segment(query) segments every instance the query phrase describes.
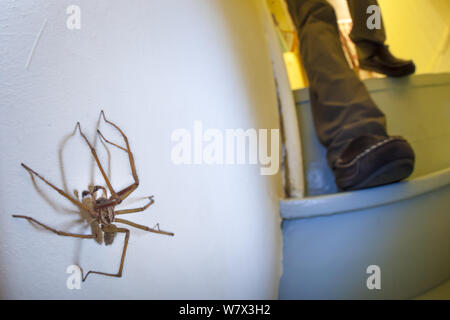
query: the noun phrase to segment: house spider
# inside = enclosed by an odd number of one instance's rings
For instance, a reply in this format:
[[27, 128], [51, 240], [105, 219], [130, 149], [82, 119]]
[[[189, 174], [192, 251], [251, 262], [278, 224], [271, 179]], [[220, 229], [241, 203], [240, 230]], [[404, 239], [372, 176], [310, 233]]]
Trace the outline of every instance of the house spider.
[[[139, 181], [135, 166], [133, 155], [130, 149], [127, 137], [117, 125], [107, 120], [103, 111], [101, 111], [100, 115], [106, 123], [112, 126], [119, 131], [125, 142], [126, 148], [122, 147], [106, 139], [98, 129], [97, 132], [101, 138], [105, 142], [126, 152], [128, 156], [134, 181], [131, 185], [117, 192], [113, 188], [100, 162], [96, 151], [92, 146], [82, 131], [79, 121], [74, 130], [78, 129], [81, 135], [89, 147], [108, 189], [103, 186], [90, 186], [87, 190], [82, 192], [82, 201], [68, 194], [51, 183], [29, 167], [22, 163], [21, 165], [29, 172], [32, 177], [36, 176], [87, 214], [91, 217], [95, 227], [93, 230], [102, 231], [98, 234], [94, 231], [90, 234], [79, 234], [59, 231], [48, 226], [28, 216], [18, 215], [13, 215], [14, 218], [22, 218], [35, 223], [58, 235], [86, 239], [97, 239], [101, 245], [103, 237], [106, 246], [112, 244], [114, 238], [117, 233], [124, 233], [125, 237], [119, 270], [116, 274], [97, 271], [89, 271], [84, 277], [82, 272], [82, 281], [85, 281], [89, 274], [96, 274], [114, 277], [121, 277], [129, 238], [130, 231], [125, 228], [118, 227], [113, 223], [125, 224], [140, 229], [151, 232], [171, 236], [175, 233], [160, 230], [157, 223], [156, 229], [134, 223], [125, 219], [115, 218], [119, 215], [140, 212], [145, 210], [154, 203], [153, 196], [148, 197], [149, 202], [144, 206], [139, 208], [119, 210], [115, 211], [115, 206], [119, 204], [138, 188]], [[97, 192], [101, 190], [103, 194], [97, 198]], [[109, 190], [110, 196], [107, 198], [107, 189]]]

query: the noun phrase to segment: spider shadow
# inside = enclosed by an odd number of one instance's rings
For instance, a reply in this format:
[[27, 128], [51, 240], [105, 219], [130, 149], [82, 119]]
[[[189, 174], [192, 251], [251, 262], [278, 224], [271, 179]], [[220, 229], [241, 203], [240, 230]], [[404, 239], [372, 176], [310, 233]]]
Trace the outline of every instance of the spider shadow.
[[[92, 218], [88, 212], [80, 209], [74, 210], [58, 204], [48, 196], [49, 191], [43, 191], [36, 181], [34, 175], [30, 173], [33, 186], [37, 192], [52, 209], [63, 214], [71, 215], [78, 214], [79, 218], [67, 224], [67, 223], [62, 226], [58, 227], [60, 231], [74, 232], [69, 230], [75, 227], [76, 229], [75, 233], [87, 234], [94, 233], [101, 236], [101, 231], [98, 224], [92, 223]], [[67, 194], [73, 196], [80, 201], [79, 192], [75, 189], [70, 192], [67, 180], [67, 176], [64, 167], [63, 155], [68, 143], [77, 136], [81, 138], [81, 136], [76, 134], [79, 127], [75, 126], [74, 130], [63, 138], [58, 148], [58, 156], [59, 168], [62, 181], [62, 190]], [[106, 173], [109, 180], [111, 179], [111, 153], [105, 142], [98, 138], [97, 130], [99, 129], [101, 121], [101, 117], [100, 115], [96, 124], [94, 140], [92, 144], [93, 148], [97, 149], [97, 141], [99, 140], [105, 149], [107, 156], [107, 168]], [[79, 265], [83, 242], [82, 239], [77, 239], [75, 246], [74, 257], [74, 263]], [[88, 187], [94, 185], [95, 172], [96, 164], [95, 159], [91, 156], [90, 167], [89, 182]], [[100, 244], [102, 240], [101, 237], [97, 237], [96, 241]], [[41, 230], [41, 227], [31, 224], [35, 228]], [[85, 231], [90, 227], [91, 231], [90, 233]]]
[[[85, 233], [87, 228], [90, 227], [90, 233], [100, 235], [95, 240], [97, 243], [102, 244], [101, 231], [99, 225], [91, 222], [92, 218], [88, 212], [80, 209], [81, 210], [75, 211], [79, 214], [80, 218], [72, 222], [68, 227], [72, 227], [77, 224], [79, 224], [78, 232]], [[77, 132], [77, 126], [75, 126], [73, 132], [64, 137], [58, 148], [59, 167], [63, 185], [63, 189], [67, 194], [71, 194], [68, 186], [66, 174], [64, 168], [64, 162], [63, 158], [64, 150], [68, 142], [73, 138], [74, 138]], [[101, 114], [96, 123], [94, 140], [92, 144], [93, 148], [97, 150], [97, 141], [99, 140], [105, 149], [107, 156], [107, 171], [106, 173], [109, 180], [111, 180], [111, 153], [105, 142], [98, 138], [98, 131], [100, 127], [101, 119]], [[80, 266], [80, 259], [84, 241], [76, 241], [74, 256], [74, 263]], [[87, 187], [94, 185], [95, 172], [96, 164], [95, 160], [91, 155], [90, 167], [89, 182]], [[78, 190], [74, 189], [73, 193], [77, 199], [81, 201]], [[81, 225], [84, 221], [89, 225]]]

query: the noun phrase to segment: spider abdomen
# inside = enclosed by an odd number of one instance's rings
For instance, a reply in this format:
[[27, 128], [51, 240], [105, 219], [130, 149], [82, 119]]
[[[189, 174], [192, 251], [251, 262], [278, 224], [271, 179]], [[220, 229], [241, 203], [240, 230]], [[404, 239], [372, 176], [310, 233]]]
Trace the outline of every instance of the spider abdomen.
[[[114, 220], [115, 215], [114, 214], [114, 207], [112, 206], [108, 206], [104, 207], [101, 207], [96, 209], [98, 216], [99, 222], [104, 225], [110, 225]], [[103, 202], [107, 200], [104, 198], [100, 198], [96, 200], [96, 204], [98, 205], [103, 203]]]

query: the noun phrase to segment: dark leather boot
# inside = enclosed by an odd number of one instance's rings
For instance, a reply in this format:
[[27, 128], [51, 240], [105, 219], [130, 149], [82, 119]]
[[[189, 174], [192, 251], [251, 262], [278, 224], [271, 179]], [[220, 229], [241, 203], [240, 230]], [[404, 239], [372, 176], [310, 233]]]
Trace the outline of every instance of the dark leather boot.
[[405, 60], [397, 58], [391, 54], [388, 46], [369, 42], [358, 42], [356, 45], [360, 68], [365, 70], [374, 71], [392, 77], [400, 77], [409, 75], [415, 73], [415, 65], [412, 60]]
[[362, 135], [352, 141], [342, 153], [332, 168], [334, 173], [337, 186], [342, 190], [354, 190], [383, 185], [399, 181], [405, 179], [412, 173], [414, 166], [415, 155], [413, 150], [409, 143], [403, 138], [398, 136], [388, 137], [383, 137], [372, 135]]

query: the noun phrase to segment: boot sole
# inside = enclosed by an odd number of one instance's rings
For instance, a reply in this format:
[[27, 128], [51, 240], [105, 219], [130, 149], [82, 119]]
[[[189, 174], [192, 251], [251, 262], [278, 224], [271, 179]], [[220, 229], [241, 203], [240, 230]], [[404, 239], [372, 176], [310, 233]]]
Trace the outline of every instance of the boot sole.
[[406, 65], [402, 67], [396, 68], [398, 69], [385, 68], [367, 64], [361, 64], [359, 68], [368, 71], [372, 71], [383, 74], [390, 77], [402, 77], [410, 75], [414, 73], [415, 71], [415, 66], [413, 65]]
[[378, 186], [392, 183], [400, 181], [408, 177], [412, 172], [414, 168], [414, 161], [410, 159], [400, 159], [392, 162], [382, 167], [377, 170], [364, 180], [356, 185], [345, 189], [346, 190], [356, 190]]

